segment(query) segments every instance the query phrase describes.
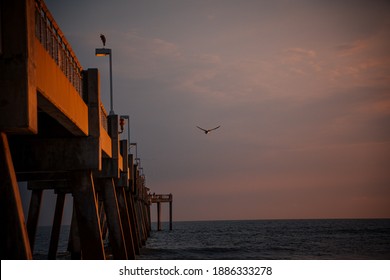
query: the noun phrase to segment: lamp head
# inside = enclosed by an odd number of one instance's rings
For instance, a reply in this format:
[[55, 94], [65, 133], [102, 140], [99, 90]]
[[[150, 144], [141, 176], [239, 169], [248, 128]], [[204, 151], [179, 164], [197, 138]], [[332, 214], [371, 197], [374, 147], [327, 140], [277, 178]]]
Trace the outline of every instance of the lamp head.
[[111, 55], [111, 49], [103, 48], [99, 48], [95, 49], [95, 55], [99, 57], [104, 56]]

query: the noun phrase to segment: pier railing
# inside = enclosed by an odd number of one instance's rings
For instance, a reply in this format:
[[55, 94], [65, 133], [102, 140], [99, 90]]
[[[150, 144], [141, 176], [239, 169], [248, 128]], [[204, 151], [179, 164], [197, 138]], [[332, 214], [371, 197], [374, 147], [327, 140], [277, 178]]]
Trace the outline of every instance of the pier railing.
[[82, 68], [69, 43], [68, 42], [49, 11], [43, 1], [39, 0], [34, 1], [36, 5], [35, 16], [35, 34], [37, 38], [51, 57], [62, 71], [69, 81], [74, 87], [78, 93], [82, 96]]
[[104, 107], [102, 103], [101, 103], [100, 107], [101, 113], [101, 123], [103, 128], [107, 131], [108, 131], [108, 125], [107, 116], [108, 116], [107, 112]]
[[150, 199], [152, 203], [163, 202], [168, 202], [172, 201], [172, 194], [152, 194], [151, 196], [150, 194]]

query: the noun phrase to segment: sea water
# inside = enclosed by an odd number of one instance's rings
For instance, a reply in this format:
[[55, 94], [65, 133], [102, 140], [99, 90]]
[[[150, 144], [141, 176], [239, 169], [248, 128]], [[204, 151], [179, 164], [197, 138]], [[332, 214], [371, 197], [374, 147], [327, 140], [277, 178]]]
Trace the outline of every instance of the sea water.
[[[229, 259], [237, 260], [254, 259], [276, 260], [280, 259], [295, 260], [341, 260], [348, 259], [357, 260], [361, 259], [368, 260], [390, 259], [390, 219], [334, 219], [324, 220], [264, 220], [242, 221], [222, 221], [174, 222], [172, 232], [167, 223], [163, 223], [163, 231], [156, 231], [157, 226], [153, 222], [151, 235], [142, 249], [138, 259], [148, 260], [173, 259], [179, 260], [206, 259], [214, 260]], [[39, 228], [34, 253], [34, 258], [39, 259], [47, 258], [50, 236], [50, 228]], [[57, 257], [66, 259], [70, 255], [66, 252], [69, 227], [62, 227]]]

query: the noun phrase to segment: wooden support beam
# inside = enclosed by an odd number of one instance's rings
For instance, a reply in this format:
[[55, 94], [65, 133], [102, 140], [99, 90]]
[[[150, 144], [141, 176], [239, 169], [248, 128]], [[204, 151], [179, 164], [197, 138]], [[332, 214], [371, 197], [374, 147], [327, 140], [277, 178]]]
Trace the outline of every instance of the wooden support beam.
[[32, 254], [34, 250], [35, 239], [37, 228], [39, 217], [40, 210], [41, 206], [42, 196], [43, 191], [42, 189], [38, 189], [36, 190], [32, 190], [32, 194], [31, 196], [29, 209], [27, 223], [27, 227], [29, 238], [31, 249]]
[[110, 243], [112, 247], [113, 255], [114, 259], [121, 260], [127, 259], [127, 254], [123, 231], [119, 209], [117, 199], [114, 182], [112, 178], [110, 179], [99, 179], [98, 182], [100, 186], [99, 188], [102, 194], [104, 206], [107, 218], [107, 222], [109, 233]]
[[18, 185], [7, 138], [6, 133], [0, 132], [0, 222], [2, 225], [0, 240], [0, 255], [1, 259], [32, 259], [32, 254], [25, 222], [22, 204]]
[[61, 192], [57, 194], [56, 206], [51, 234], [50, 245], [49, 244], [48, 260], [52, 260], [56, 259], [57, 252], [60, 234], [62, 219], [65, 200], [66, 194]]
[[77, 217], [77, 221], [80, 239], [82, 255], [84, 259], [94, 260], [105, 259], [105, 255], [99, 218], [94, 183], [92, 177], [92, 172], [84, 171], [86, 172], [75, 172], [72, 181], [73, 189], [74, 205]]

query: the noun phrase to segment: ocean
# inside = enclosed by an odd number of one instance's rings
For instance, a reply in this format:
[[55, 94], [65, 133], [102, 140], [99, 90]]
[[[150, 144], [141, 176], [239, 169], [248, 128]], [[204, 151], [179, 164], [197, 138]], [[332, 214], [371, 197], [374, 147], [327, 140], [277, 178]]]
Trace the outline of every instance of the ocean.
[[[263, 220], [241, 221], [221, 221], [173, 222], [173, 231], [169, 231], [168, 223], [163, 223], [163, 231], [156, 231], [157, 225], [153, 222], [151, 236], [141, 250], [141, 254], [136, 258], [144, 260], [161, 260], [165, 259], [180, 260], [216, 260], [231, 259], [244, 260], [248, 259], [277, 260], [371, 260], [390, 260], [390, 219], [324, 219], [322, 220]], [[34, 253], [34, 259], [46, 259], [50, 237], [50, 227], [40, 227], [37, 234]], [[69, 232], [69, 226], [62, 226], [57, 258], [62, 259], [70, 258], [67, 252], [67, 240]]]

